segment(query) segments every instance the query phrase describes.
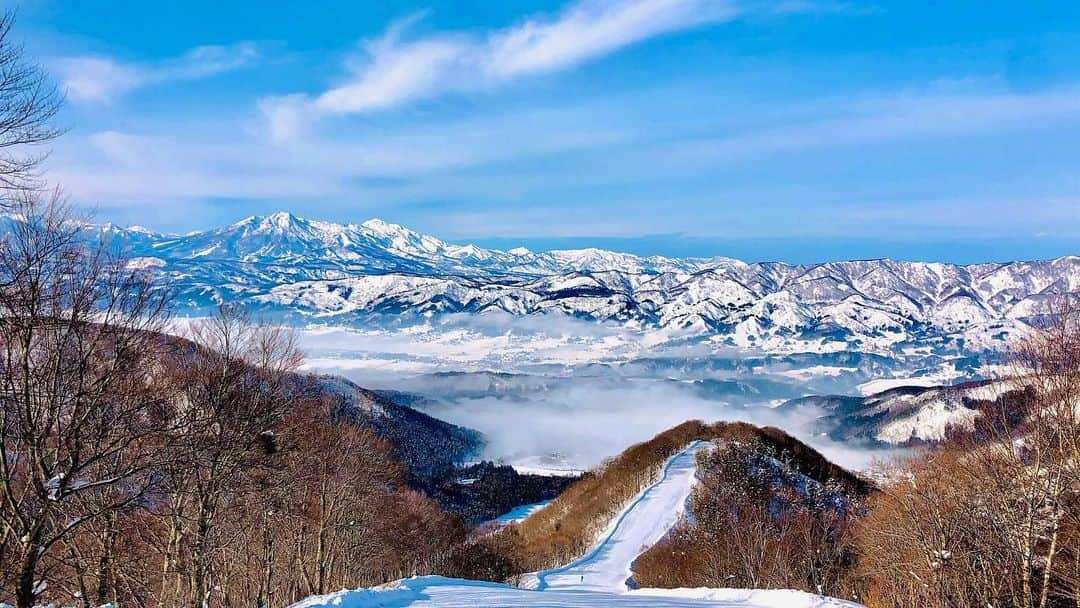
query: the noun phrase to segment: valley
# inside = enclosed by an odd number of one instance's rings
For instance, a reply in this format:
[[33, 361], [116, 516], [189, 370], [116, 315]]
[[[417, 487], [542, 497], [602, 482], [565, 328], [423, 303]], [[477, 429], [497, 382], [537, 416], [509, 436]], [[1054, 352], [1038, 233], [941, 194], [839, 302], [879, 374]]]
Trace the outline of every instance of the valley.
[[275, 6], [243, 0], [91, 3], [26, 0], [0, 9], [0, 608], [1080, 608], [1080, 220], [1075, 163], [1080, 156], [1080, 14], [1066, 3], [951, 3], [713, 0], [618, 0], [322, 2]]
[[[189, 437], [224, 429], [248, 444], [236, 455], [220, 440], [198, 438], [199, 475], [221, 475], [216, 460], [231, 463], [225, 478], [246, 485], [241, 491], [217, 485], [215, 500], [235, 500], [245, 519], [213, 524], [242, 537], [263, 533], [264, 592], [277, 584], [272, 566], [283, 561], [363, 586], [327, 596], [324, 582], [291, 592], [292, 606], [534, 606], [857, 606], [836, 598], [874, 594], [883, 582], [865, 583], [856, 555], [875, 555], [858, 523], [881, 513], [882, 485], [892, 483], [927, 454], [964, 450], [1027, 431], [1041, 398], [1022, 371], [1024, 346], [1044, 337], [1056, 303], [1077, 288], [1077, 259], [964, 267], [883, 260], [803, 266], [633, 256], [596, 251], [502, 252], [452, 245], [381, 221], [345, 226], [277, 214], [175, 238], [140, 229], [64, 224], [72, 251], [109, 251], [149, 298], [171, 298], [153, 329], [131, 334], [168, 346], [147, 382], [160, 383], [174, 409], [193, 401], [209, 409], [176, 436], [165, 417], [155, 435], [169, 454], [184, 455]], [[276, 549], [269, 533], [278, 507], [290, 512], [292, 542], [324, 544], [314, 556]], [[185, 512], [184, 495], [148, 476], [146, 484], [174, 502], [145, 506], [153, 517]], [[236, 347], [246, 349], [235, 373], [216, 380], [214, 358]], [[9, 215], [8, 228], [29, 250], [40, 245], [36, 226]], [[312, 486], [310, 497], [277, 497], [274, 486], [292, 475]], [[384, 551], [375, 565], [351, 562], [360, 545]], [[182, 560], [177, 550], [182, 539], [166, 542], [166, 560]], [[228, 401], [199, 388], [225, 382]], [[377, 507], [356, 530], [354, 510]], [[247, 399], [256, 410], [239, 416], [231, 407]], [[182, 581], [154, 593], [187, 593]], [[176, 469], [170, 483], [194, 483]], [[280, 505], [259, 515], [259, 501]], [[214, 573], [194, 570], [198, 585]], [[169, 456], [152, 466], [170, 471]], [[1047, 355], [1032, 352], [1028, 368]], [[173, 530], [187, 530], [176, 514]], [[320, 458], [333, 466], [319, 474]]]

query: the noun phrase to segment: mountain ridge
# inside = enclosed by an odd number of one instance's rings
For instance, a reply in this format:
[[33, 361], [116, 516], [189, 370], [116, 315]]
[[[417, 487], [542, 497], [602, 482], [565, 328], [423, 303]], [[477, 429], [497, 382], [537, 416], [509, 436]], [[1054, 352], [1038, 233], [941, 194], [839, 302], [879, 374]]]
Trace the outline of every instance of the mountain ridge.
[[679, 260], [706, 263], [728, 262], [746, 264], [778, 265], [812, 267], [827, 264], [865, 262], [893, 262], [909, 264], [936, 264], [966, 268], [1006, 265], [1010, 264], [1046, 262], [1071, 258], [1080, 259], [1080, 255], [1070, 254], [1046, 258], [999, 260], [959, 264], [929, 260], [908, 260], [886, 256], [852, 258], [843, 260], [803, 263], [791, 263], [776, 259], [765, 259], [750, 261], [721, 255], [704, 257], [696, 256], [645, 255], [597, 247], [565, 248], [554, 248], [535, 251], [523, 246], [506, 249], [482, 247], [473, 243], [458, 244], [413, 230], [404, 225], [374, 217], [360, 222], [343, 223], [305, 218], [288, 211], [279, 211], [266, 215], [251, 215], [226, 226], [190, 231], [184, 233], [160, 232], [143, 225], [122, 226], [109, 222], [100, 225], [86, 224], [91, 227], [114, 233], [138, 233], [163, 239], [175, 240], [188, 238], [254, 223], [279, 225], [284, 222], [330, 228], [338, 230], [365, 228], [373, 232], [397, 235], [413, 235], [433, 240], [450, 249], [466, 250], [506, 254], [520, 257], [543, 254], [604, 254], [649, 260]]
[[621, 325], [634, 330], [663, 330], [682, 336], [696, 336], [729, 346], [782, 350], [845, 348], [884, 351], [927, 346], [963, 351], [995, 349], [1011, 335], [1023, 333], [1050, 311], [1050, 302], [1059, 294], [1080, 292], [1080, 257], [961, 265], [936, 262], [909, 262], [886, 258], [810, 264], [747, 262], [730, 258], [669, 258], [589, 249], [534, 252], [519, 247], [506, 251], [454, 244], [376, 218], [355, 225], [319, 221], [281, 212], [265, 216], [251, 216], [227, 226], [180, 235], [165, 235], [142, 228], [94, 227], [96, 238], [116, 240], [134, 258], [132, 263], [151, 269], [176, 285], [181, 312], [195, 314], [223, 301], [242, 300], [303, 322], [368, 323], [379, 317], [423, 319], [446, 314], [560, 315]]

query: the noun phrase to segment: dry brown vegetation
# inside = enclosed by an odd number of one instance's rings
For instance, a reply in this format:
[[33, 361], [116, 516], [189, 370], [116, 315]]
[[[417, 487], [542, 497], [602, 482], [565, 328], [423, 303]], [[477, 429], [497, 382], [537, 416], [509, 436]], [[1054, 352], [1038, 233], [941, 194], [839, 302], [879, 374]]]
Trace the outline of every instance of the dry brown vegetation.
[[869, 606], [1003, 606], [1036, 607], [1080, 605], [1080, 323], [1080, 313], [1075, 299], [1064, 299], [1045, 327], [1014, 350], [1015, 372], [1007, 390], [1015, 398], [998, 400], [998, 409], [984, 411], [984, 420], [975, 433], [963, 436], [913, 462], [873, 500], [869, 514], [851, 536], [861, 558], [852, 583]]
[[168, 295], [104, 244], [91, 245], [60, 202], [27, 193], [12, 203], [22, 219], [0, 242], [0, 600], [22, 608], [49, 603], [68, 606], [283, 606], [310, 595], [341, 587], [374, 584], [418, 573], [430, 573], [465, 536], [463, 526], [424, 495], [410, 490], [389, 446], [368, 429], [351, 424], [338, 399], [320, 390], [318, 382], [295, 372], [303, 359], [289, 330], [258, 323], [241, 309], [223, 306], [214, 316], [191, 326], [189, 341], [162, 335], [168, 319]]
[[640, 556], [634, 566], [634, 582], [643, 587], [711, 587], [792, 588], [827, 594], [839, 594], [844, 575], [854, 556], [844, 543], [844, 531], [862, 510], [862, 502], [869, 489], [864, 482], [832, 464], [814, 450], [775, 429], [757, 429], [717, 440], [715, 449], [698, 454], [698, 482], [688, 504], [692, 519], [683, 520], [661, 541]]

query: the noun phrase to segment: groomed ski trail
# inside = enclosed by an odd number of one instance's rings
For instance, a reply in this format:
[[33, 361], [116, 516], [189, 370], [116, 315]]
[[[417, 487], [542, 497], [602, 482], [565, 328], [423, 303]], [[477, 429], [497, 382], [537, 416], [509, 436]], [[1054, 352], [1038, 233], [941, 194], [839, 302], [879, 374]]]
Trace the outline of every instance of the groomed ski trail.
[[632, 575], [631, 565], [638, 556], [661, 539], [683, 514], [695, 480], [696, 454], [710, 445], [706, 442], [696, 441], [669, 459], [664, 465], [660, 479], [638, 494], [608, 528], [597, 545], [585, 555], [564, 566], [536, 573], [538, 590], [558, 589], [615, 592], [628, 591], [627, 583]]
[[488, 607], [513, 608], [693, 608], [705, 607], [734, 608], [861, 608], [858, 604], [792, 590], [713, 589], [627, 589], [627, 580], [631, 575], [630, 567], [638, 555], [661, 539], [683, 513], [693, 485], [697, 453], [710, 444], [696, 441], [667, 461], [659, 480], [637, 495], [608, 527], [596, 546], [584, 556], [560, 568], [534, 574], [535, 589], [526, 589], [503, 584], [432, 576], [414, 577], [379, 586], [312, 597], [295, 604], [291, 608], [441, 608]]

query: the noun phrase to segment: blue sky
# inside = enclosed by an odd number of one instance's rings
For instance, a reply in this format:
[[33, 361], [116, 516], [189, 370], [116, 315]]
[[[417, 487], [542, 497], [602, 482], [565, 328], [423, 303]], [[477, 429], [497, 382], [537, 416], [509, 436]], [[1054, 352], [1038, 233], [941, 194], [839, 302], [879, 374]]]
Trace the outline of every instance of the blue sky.
[[94, 3], [29, 0], [20, 5], [18, 29], [30, 51], [67, 88], [69, 103], [61, 120], [70, 130], [53, 150], [48, 169], [76, 203], [94, 208], [98, 219], [175, 231], [204, 228], [282, 209], [339, 222], [379, 217], [452, 240], [537, 248], [596, 245], [640, 252], [806, 261], [883, 256], [965, 262], [1080, 254], [1080, 4], [1065, 2], [898, 2], [654, 0], [314, 2], [125, 2]]

